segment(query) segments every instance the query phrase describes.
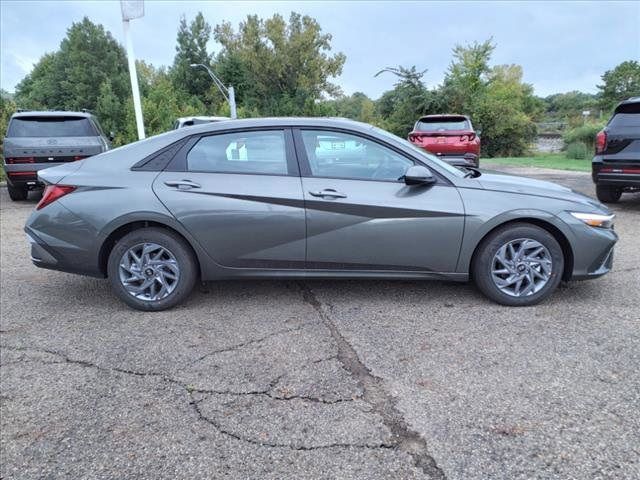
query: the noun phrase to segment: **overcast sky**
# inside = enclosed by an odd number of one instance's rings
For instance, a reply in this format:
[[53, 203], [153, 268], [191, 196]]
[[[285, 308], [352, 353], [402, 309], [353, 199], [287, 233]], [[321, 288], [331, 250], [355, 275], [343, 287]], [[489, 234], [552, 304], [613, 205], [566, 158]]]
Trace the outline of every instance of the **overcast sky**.
[[[180, 16], [184, 13], [189, 20], [200, 10], [212, 26], [226, 19], [236, 25], [249, 13], [265, 17], [279, 12], [286, 17], [293, 10], [316, 17], [324, 31], [333, 34], [332, 49], [347, 54], [342, 76], [337, 80], [347, 94], [360, 90], [375, 99], [395, 81], [391, 75], [372, 77], [382, 67], [400, 65], [428, 69], [425, 79], [429, 86], [439, 85], [451, 60], [451, 49], [455, 44], [484, 40], [491, 36], [497, 45], [492, 62], [496, 64], [515, 63], [523, 66], [525, 81], [534, 85], [536, 94], [543, 96], [573, 90], [594, 92], [603, 72], [626, 60], [640, 60], [640, 2], [407, 2], [393, 1], [322, 2], [308, 1], [286, 2], [202, 2], [190, 1], [178, 2], [146, 0], [145, 17], [131, 22], [136, 56], [157, 66], [171, 64], [175, 53], [175, 38]], [[11, 92], [43, 54], [57, 49], [71, 23], [87, 15], [93, 22], [101, 23], [121, 42], [123, 37], [119, 1], [10, 1], [4, 0], [0, 2], [1, 40], [1, 87]], [[220, 47], [212, 41], [209, 49], [215, 52]]]

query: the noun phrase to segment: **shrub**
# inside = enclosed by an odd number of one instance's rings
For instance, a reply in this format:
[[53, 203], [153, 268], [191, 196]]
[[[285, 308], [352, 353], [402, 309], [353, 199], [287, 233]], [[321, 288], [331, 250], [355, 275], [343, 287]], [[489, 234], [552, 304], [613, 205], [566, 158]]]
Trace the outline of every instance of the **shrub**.
[[570, 145], [576, 142], [582, 143], [589, 151], [594, 149], [596, 134], [605, 126], [601, 123], [585, 123], [585, 124], [569, 130], [563, 135], [563, 139], [566, 145]]
[[582, 160], [587, 158], [588, 154], [587, 147], [584, 142], [575, 141], [577, 142], [570, 143], [566, 148], [566, 154], [567, 158], [572, 159]]

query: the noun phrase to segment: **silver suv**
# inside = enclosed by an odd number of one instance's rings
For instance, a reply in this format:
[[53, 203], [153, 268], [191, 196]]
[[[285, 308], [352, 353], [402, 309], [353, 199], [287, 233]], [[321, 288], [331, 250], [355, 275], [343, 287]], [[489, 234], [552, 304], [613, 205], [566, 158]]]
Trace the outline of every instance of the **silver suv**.
[[80, 160], [109, 150], [110, 146], [109, 140], [102, 130], [95, 116], [87, 112], [43, 111], [22, 111], [13, 114], [9, 122], [4, 144], [4, 168], [7, 180], [8, 193], [12, 200], [26, 200], [29, 191], [42, 185], [38, 180], [37, 171], [64, 163]]

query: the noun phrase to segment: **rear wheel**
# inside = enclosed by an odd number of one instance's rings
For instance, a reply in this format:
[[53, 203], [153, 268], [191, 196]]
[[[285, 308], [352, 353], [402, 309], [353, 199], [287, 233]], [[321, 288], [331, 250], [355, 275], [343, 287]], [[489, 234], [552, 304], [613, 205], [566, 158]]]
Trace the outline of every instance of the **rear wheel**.
[[596, 190], [597, 198], [604, 203], [615, 203], [619, 201], [621, 197], [622, 193], [622, 188], [617, 187], [608, 185], [602, 185], [596, 184]]
[[562, 250], [555, 238], [547, 231], [534, 225], [525, 223], [518, 223], [508, 225], [493, 232], [479, 246], [473, 261], [473, 278], [478, 288], [489, 298], [501, 304], [511, 306], [525, 306], [537, 304], [550, 296], [560, 283], [564, 266], [564, 258]]
[[28, 196], [28, 187], [24, 186], [14, 186], [7, 184], [8, 193], [11, 200], [14, 201], [19, 201], [26, 200]]
[[108, 276], [113, 289], [117, 296], [130, 306], [138, 310], [153, 311], [165, 310], [174, 306], [187, 298], [194, 286], [198, 271], [196, 261], [190, 247], [182, 238], [170, 231], [160, 228], [146, 228], [131, 232], [118, 241], [111, 252], [108, 261]]

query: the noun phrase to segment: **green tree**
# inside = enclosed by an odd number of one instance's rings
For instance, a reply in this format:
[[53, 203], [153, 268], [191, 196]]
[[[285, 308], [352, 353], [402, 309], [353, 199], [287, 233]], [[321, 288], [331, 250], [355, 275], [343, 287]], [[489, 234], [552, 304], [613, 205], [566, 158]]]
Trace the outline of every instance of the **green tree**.
[[[16, 105], [13, 100], [10, 94], [3, 89], [0, 89], [0, 151], [2, 154], [2, 159], [4, 159], [3, 154], [3, 144], [2, 144], [5, 134], [7, 130], [8, 123], [11, 116], [16, 110]], [[4, 170], [0, 170], [0, 175], [4, 174]]]
[[206, 21], [202, 13], [198, 12], [194, 20], [188, 24], [184, 16], [181, 18], [177, 36], [176, 54], [174, 58], [174, 62], [170, 72], [172, 83], [175, 88], [186, 92], [190, 95], [198, 96], [203, 102], [210, 103], [212, 80], [204, 69], [191, 67], [190, 64], [202, 64], [210, 66], [213, 56], [207, 52], [207, 44], [211, 37], [211, 27]]
[[314, 115], [318, 109], [317, 103], [326, 95], [331, 96], [339, 95], [340, 89], [329, 80], [341, 73], [345, 58], [341, 53], [331, 55], [331, 35], [323, 33], [316, 19], [296, 13], [291, 13], [288, 23], [279, 14], [263, 21], [255, 15], [249, 15], [236, 32], [228, 22], [215, 26], [214, 38], [223, 46], [217, 57], [217, 69], [225, 83], [234, 85], [239, 103], [249, 110], [258, 112], [262, 115]]
[[72, 24], [56, 52], [45, 54], [34, 67], [33, 71], [24, 78], [16, 87], [16, 102], [21, 108], [63, 110], [76, 110], [87, 109], [98, 112], [100, 120], [106, 124], [104, 129], [118, 131], [123, 130], [125, 125], [124, 115], [125, 103], [130, 93], [126, 57], [124, 50], [109, 32], [105, 31], [103, 26], [94, 24], [85, 17], [81, 22]]
[[444, 109], [449, 112], [469, 115], [476, 127], [482, 129], [482, 153], [489, 156], [504, 155], [523, 155], [535, 137], [536, 131], [534, 121], [542, 115], [542, 104], [533, 96], [533, 88], [522, 80], [522, 68], [518, 65], [506, 65], [490, 66], [490, 59], [495, 47], [491, 39], [484, 42], [478, 42], [465, 46], [457, 45], [453, 51], [453, 60], [447, 72], [440, 92], [444, 102]]
[[600, 104], [605, 111], [609, 111], [613, 109], [617, 103], [630, 97], [636, 96], [640, 96], [640, 63], [637, 61], [625, 61], [618, 65], [612, 70], [606, 71], [602, 76], [603, 84], [597, 86], [599, 90]]
[[397, 67], [388, 67], [378, 72], [375, 77], [386, 72], [398, 77], [393, 89], [385, 92], [376, 103], [376, 111], [382, 119], [381, 126], [395, 134], [404, 137], [411, 131], [416, 120], [422, 115], [436, 109], [437, 100], [433, 93], [428, 90], [422, 79], [427, 70], [418, 71], [415, 66], [408, 68], [399, 66]]

